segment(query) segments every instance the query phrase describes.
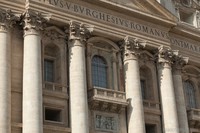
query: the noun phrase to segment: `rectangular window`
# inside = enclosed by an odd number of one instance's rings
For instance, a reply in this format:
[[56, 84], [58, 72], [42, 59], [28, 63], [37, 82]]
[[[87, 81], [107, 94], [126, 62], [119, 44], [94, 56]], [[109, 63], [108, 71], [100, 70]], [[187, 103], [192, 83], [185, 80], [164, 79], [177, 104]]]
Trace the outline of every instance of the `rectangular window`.
[[147, 133], [157, 133], [156, 129], [156, 125], [152, 124], [145, 124], [146, 132]]
[[146, 99], [146, 93], [145, 95], [146, 91], [145, 93], [146, 89], [146, 81], [142, 79], [140, 80], [141, 86], [142, 98], [145, 99]]
[[62, 116], [62, 111], [63, 110], [59, 109], [45, 108], [45, 120], [50, 121], [58, 122], [62, 122], [62, 118], [61, 120]]
[[44, 80], [48, 82], [54, 82], [54, 61], [52, 60], [45, 59], [44, 62]]

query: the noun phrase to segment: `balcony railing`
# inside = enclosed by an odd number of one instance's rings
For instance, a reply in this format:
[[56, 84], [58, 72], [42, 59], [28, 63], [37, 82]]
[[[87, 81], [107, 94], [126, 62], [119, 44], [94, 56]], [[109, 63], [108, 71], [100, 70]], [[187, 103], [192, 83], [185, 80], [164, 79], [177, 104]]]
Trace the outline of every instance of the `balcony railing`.
[[188, 120], [190, 127], [195, 128], [200, 128], [200, 109], [196, 109], [192, 108], [187, 110]]
[[52, 91], [63, 92], [65, 89], [66, 91], [66, 86], [61, 85], [61, 84], [49, 82], [45, 82], [43, 88], [46, 90]]
[[143, 100], [144, 111], [147, 112], [156, 114], [160, 115], [161, 114], [160, 107], [160, 103], [158, 102], [153, 101], [149, 100]]
[[94, 87], [94, 88], [88, 91], [88, 100], [91, 108], [93, 109], [111, 111], [111, 110], [115, 112], [117, 110], [119, 110], [128, 105], [128, 103], [125, 96], [125, 92], [118, 91], [104, 88]]

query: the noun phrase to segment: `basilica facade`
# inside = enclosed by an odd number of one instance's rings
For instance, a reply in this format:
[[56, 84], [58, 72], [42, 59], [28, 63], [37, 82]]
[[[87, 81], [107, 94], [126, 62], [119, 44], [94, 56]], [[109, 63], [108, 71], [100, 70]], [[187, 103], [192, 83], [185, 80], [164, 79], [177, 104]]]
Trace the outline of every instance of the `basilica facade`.
[[0, 113], [0, 133], [200, 133], [200, 15], [200, 0], [0, 0]]

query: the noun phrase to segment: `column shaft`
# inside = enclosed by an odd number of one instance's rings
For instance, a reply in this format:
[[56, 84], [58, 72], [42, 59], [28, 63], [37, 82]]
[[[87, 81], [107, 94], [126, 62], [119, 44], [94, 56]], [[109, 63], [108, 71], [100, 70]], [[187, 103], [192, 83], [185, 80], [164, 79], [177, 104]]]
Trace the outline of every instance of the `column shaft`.
[[128, 120], [128, 133], [145, 133], [145, 127], [144, 116], [143, 105], [140, 82], [139, 70], [138, 61], [136, 60], [127, 60], [124, 62], [125, 76], [125, 80], [126, 94], [126, 98], [129, 99], [129, 103], [130, 102], [127, 110]]
[[77, 39], [74, 39], [70, 41], [69, 48], [69, 60], [70, 86], [70, 95], [71, 123], [72, 132], [75, 133], [89, 133], [88, 116], [88, 109], [87, 96], [86, 79], [86, 75], [85, 56], [85, 47], [83, 43], [82, 45], [83, 42]]
[[8, 42], [8, 34], [7, 30], [2, 30], [1, 28], [3, 27], [0, 27], [0, 47], [1, 45], [0, 52], [0, 106], [1, 110], [0, 121], [0, 132], [3, 133], [10, 133], [11, 131], [11, 114], [10, 110], [11, 102], [11, 88], [10, 84], [11, 80], [10, 73], [10, 45]]
[[42, 105], [42, 79], [41, 52], [41, 39], [39, 35], [40, 34], [29, 34], [24, 36], [24, 54], [23, 75], [23, 133], [43, 133], [43, 124]]
[[174, 90], [173, 82], [172, 78], [171, 67], [168, 63], [161, 63], [158, 68], [159, 69], [158, 72], [160, 87], [161, 98], [162, 112], [164, 133], [179, 133], [178, 124], [177, 112], [176, 105]]

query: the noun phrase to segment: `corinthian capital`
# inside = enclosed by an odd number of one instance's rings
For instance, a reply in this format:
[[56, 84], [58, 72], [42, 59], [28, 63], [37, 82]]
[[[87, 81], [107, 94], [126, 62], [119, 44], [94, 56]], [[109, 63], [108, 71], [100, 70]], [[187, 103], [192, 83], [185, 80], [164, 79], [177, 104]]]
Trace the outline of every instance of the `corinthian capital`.
[[189, 58], [187, 57], [183, 57], [180, 55], [178, 55], [174, 57], [173, 60], [172, 69], [173, 67], [173, 73], [176, 74], [181, 74], [181, 71], [184, 66], [188, 63]]
[[50, 15], [45, 14], [38, 12], [36, 12], [32, 10], [25, 10], [27, 11], [23, 14], [22, 19], [22, 24], [24, 28], [24, 33], [25, 35], [30, 34], [38, 34], [38, 31], [43, 30], [46, 25], [46, 22], [50, 19]]
[[19, 16], [18, 16], [15, 14], [10, 10], [8, 10], [0, 9], [0, 30], [6, 31], [8, 27], [9, 28], [13, 27], [14, 24], [16, 24], [16, 21], [19, 21]]
[[161, 45], [158, 49], [158, 54], [157, 52], [156, 56], [158, 60], [158, 63], [167, 63], [172, 64], [174, 60], [175, 57], [178, 56], [178, 51], [176, 50], [171, 50], [170, 48], [162, 46]]
[[128, 37], [129, 36], [125, 37], [124, 42], [123, 40], [122, 46], [123, 50], [122, 48], [124, 55], [124, 59], [136, 59], [137, 57], [140, 53], [142, 48], [144, 48], [146, 46], [146, 42], [145, 41], [134, 38]]
[[74, 21], [70, 22], [69, 30], [65, 32], [69, 33], [69, 40], [74, 40], [74, 39], [78, 40], [77, 39], [82, 41], [86, 41], [87, 37], [88, 39], [91, 34], [93, 30], [93, 26], [89, 26], [81, 23], [73, 22]]

